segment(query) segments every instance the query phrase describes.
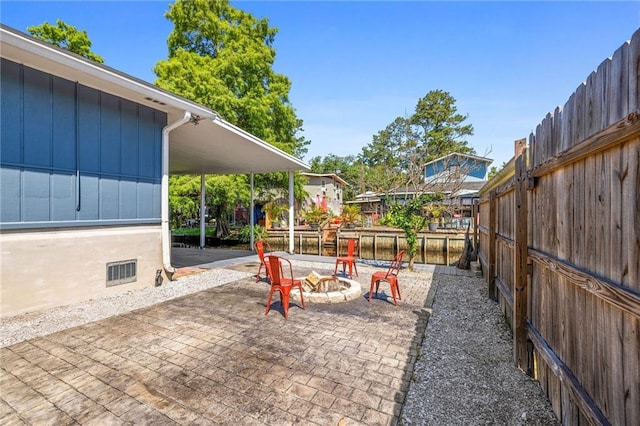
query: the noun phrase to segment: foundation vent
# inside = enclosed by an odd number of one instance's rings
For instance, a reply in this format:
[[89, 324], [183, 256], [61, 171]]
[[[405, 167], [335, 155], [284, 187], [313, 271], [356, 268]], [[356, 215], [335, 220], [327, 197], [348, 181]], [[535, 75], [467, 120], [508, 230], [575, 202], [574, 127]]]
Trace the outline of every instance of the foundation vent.
[[107, 263], [106, 286], [109, 287], [127, 283], [134, 282], [137, 280], [137, 260], [126, 260], [124, 261], [113, 262]]

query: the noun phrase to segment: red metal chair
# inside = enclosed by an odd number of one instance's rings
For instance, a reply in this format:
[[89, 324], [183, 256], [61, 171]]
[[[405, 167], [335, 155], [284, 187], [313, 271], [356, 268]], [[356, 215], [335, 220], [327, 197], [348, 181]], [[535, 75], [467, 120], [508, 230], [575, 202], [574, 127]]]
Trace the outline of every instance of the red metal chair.
[[256, 241], [254, 244], [255, 251], [257, 252], [260, 262], [260, 266], [258, 272], [256, 276], [256, 282], [260, 281], [260, 274], [264, 265], [266, 277], [269, 280], [269, 270], [268, 266], [265, 261], [265, 247], [266, 249], [266, 253], [270, 253], [271, 250], [267, 242], [263, 241]]
[[[288, 318], [289, 300], [290, 291], [294, 288], [299, 288], [302, 308], [305, 309], [303, 294], [302, 281], [294, 278], [292, 268], [291, 262], [287, 259], [272, 255], [266, 255], [265, 260], [271, 283], [271, 286], [264, 315], [267, 315], [271, 307], [272, 296], [276, 291], [280, 292], [280, 298], [286, 320]], [[288, 266], [283, 267], [284, 263]]]
[[394, 303], [397, 306], [396, 298], [401, 300], [401, 296], [397, 277], [402, 265], [402, 259], [406, 251], [402, 250], [397, 254], [386, 272], [382, 271], [376, 272], [372, 275], [368, 300], [370, 303], [375, 284], [375, 294], [377, 295], [379, 288], [380, 282], [384, 281], [389, 283]]
[[342, 266], [343, 277], [345, 274], [345, 270], [348, 266], [349, 272], [349, 278], [352, 279], [352, 272], [354, 269], [357, 277], [358, 275], [356, 263], [356, 252], [357, 240], [353, 239], [349, 239], [347, 249], [347, 256], [337, 257], [334, 271], [334, 275], [337, 275], [339, 265], [343, 265]]

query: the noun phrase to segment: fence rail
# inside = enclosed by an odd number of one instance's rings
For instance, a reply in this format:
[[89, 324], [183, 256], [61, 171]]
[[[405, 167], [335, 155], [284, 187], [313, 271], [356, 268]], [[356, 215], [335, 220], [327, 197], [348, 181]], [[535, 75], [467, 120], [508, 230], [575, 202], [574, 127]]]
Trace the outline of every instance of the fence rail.
[[513, 329], [515, 364], [536, 377], [558, 416], [565, 425], [595, 424], [640, 425], [640, 219], [640, 29], [576, 89], [562, 109], [558, 108], [541, 122], [527, 140], [516, 141], [514, 158], [482, 189], [479, 204], [479, 256], [491, 297], [498, 301]]

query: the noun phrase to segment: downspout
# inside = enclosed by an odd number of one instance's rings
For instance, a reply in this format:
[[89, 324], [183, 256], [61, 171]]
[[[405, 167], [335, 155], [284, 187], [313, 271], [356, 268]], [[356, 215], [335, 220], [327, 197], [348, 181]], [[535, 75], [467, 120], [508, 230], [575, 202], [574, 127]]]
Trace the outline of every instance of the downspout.
[[169, 137], [169, 133], [176, 128], [188, 122], [191, 118], [191, 113], [185, 110], [183, 118], [165, 126], [162, 131], [162, 169], [161, 192], [161, 221], [162, 243], [162, 250], [163, 266], [168, 279], [171, 281], [176, 269], [171, 266], [171, 237], [169, 227]]

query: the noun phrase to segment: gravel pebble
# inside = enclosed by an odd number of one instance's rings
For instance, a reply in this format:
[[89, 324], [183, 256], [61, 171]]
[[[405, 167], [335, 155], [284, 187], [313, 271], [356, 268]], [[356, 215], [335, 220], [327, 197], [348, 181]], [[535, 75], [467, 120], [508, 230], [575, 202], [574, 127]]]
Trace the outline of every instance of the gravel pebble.
[[484, 281], [477, 278], [438, 275], [432, 284], [435, 295], [431, 314], [425, 333], [420, 355], [414, 367], [414, 373], [401, 414], [401, 424], [408, 425], [560, 425], [538, 383], [513, 365], [512, 336], [497, 304], [489, 299]]

